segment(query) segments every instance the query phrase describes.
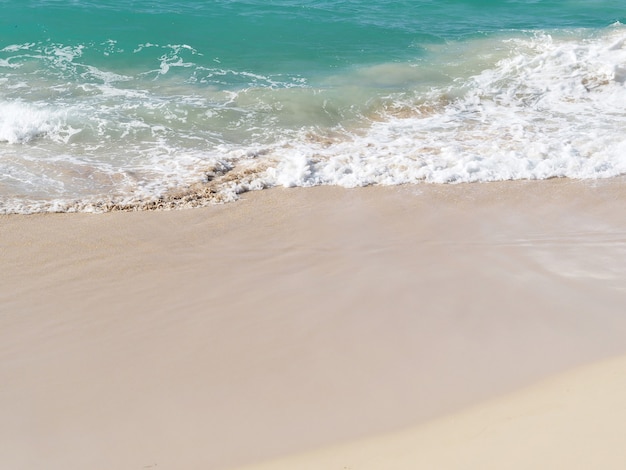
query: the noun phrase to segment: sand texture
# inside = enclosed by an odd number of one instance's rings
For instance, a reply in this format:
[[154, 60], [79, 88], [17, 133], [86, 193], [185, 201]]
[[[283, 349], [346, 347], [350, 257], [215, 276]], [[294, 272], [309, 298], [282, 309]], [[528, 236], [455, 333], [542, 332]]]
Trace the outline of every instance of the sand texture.
[[575, 470], [595, 468], [621, 470], [626, 459], [626, 355], [615, 359], [578, 369], [512, 394], [430, 422], [418, 427], [391, 434], [248, 467], [245, 470], [328, 469], [374, 470], [384, 469], [401, 470], [428, 468], [443, 470], [479, 469], [486, 470], [510, 469], [514, 470], [564, 468]]
[[[588, 363], [626, 354], [626, 186], [622, 179], [588, 183], [565, 180], [446, 186], [412, 186], [347, 190], [335, 188], [279, 189], [247, 194], [238, 203], [185, 211], [0, 217], [0, 467], [17, 470], [226, 469], [308, 452], [295, 468], [368, 468], [490, 468], [482, 459], [489, 453], [498, 468], [512, 468], [522, 453], [534, 454], [529, 468], [569, 468], [589, 435], [606, 436], [606, 443], [592, 442], [589, 456], [601, 451], [596, 468], [614, 468], [625, 453], [615, 443], [617, 414], [608, 412], [621, 401], [615, 390], [623, 390], [623, 361], [572, 375], [524, 392], [515, 391]], [[424, 459], [442, 457], [441, 466], [415, 467], [412, 463], [415, 438], [429, 449]], [[558, 390], [579, 376], [582, 388], [561, 401]], [[481, 415], [485, 409], [484, 439], [472, 438]], [[481, 463], [463, 467], [447, 449], [459, 449], [459, 459]], [[598, 416], [593, 413], [593, 396], [604, 406]], [[508, 416], [522, 416], [509, 427], [502, 421]], [[517, 441], [528, 434], [528, 447]], [[460, 415], [460, 428], [451, 424]]]

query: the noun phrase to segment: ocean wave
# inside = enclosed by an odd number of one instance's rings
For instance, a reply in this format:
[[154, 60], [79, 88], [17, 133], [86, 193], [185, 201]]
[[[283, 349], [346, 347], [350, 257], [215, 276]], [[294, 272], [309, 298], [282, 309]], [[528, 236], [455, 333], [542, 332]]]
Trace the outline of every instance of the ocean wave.
[[67, 125], [66, 112], [39, 106], [35, 106], [19, 102], [0, 102], [0, 143], [17, 144], [25, 144], [46, 136], [57, 142], [67, 143], [68, 139], [78, 131]]
[[[16, 147], [6, 152], [15, 156], [35, 142], [45, 161], [45, 140], [49, 139], [56, 159], [63, 151], [95, 166], [103, 177], [95, 187], [77, 178], [63, 180], [67, 195], [37, 200], [27, 194], [0, 202], [0, 212], [132, 210], [189, 207], [234, 200], [242, 192], [276, 186], [340, 185], [347, 187], [417, 183], [460, 183], [519, 179], [574, 178], [604, 178], [626, 173], [626, 138], [622, 132], [626, 122], [626, 27], [616, 24], [604, 30], [535, 31], [513, 32], [433, 46], [429, 56], [406, 62], [353, 67], [306, 83], [283, 81], [246, 71], [231, 71], [215, 66], [196, 66], [195, 74], [212, 82], [167, 80], [171, 70], [158, 66], [150, 70], [163, 72], [157, 84], [135, 83], [132, 74], [107, 75], [100, 67], [90, 72], [90, 83], [81, 82], [82, 95], [67, 87], [52, 100], [59, 109], [14, 101], [0, 103], [0, 142]], [[159, 50], [168, 68], [187, 63], [194, 52], [184, 46], [142, 45]], [[85, 51], [72, 47], [56, 55], [59, 61], [75, 64]], [[9, 47], [9, 52], [19, 54], [37, 49], [36, 45]], [[220, 79], [230, 83], [230, 87], [220, 86]], [[26, 184], [28, 170], [21, 173]], [[247, 81], [234, 86], [236, 79]]]

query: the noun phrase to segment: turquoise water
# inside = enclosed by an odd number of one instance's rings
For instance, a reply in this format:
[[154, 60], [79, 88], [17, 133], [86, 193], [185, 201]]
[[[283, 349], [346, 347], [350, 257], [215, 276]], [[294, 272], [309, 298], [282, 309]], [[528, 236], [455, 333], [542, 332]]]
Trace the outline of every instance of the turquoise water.
[[280, 185], [286, 186], [445, 183], [562, 176], [578, 178], [610, 177], [626, 172], [626, 141], [623, 137], [626, 68], [625, 11], [618, 1], [255, 1], [112, 1], [0, 0], [0, 212], [66, 211], [185, 206], [232, 200], [242, 191]]

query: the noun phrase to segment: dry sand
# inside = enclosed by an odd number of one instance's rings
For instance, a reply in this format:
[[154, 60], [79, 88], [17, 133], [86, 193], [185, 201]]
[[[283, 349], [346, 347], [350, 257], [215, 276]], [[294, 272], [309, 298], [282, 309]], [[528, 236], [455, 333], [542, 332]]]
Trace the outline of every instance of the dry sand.
[[410, 470], [415, 469], [464, 470], [468, 469], [495, 470], [561, 469], [576, 470], [600, 469], [607, 470], [624, 470], [626, 460], [626, 355], [615, 359], [578, 369], [510, 395], [475, 406], [465, 411], [441, 418], [414, 428], [391, 434], [246, 467], [246, 470], [307, 470], [330, 469], [369, 470]]
[[[383, 443], [380, 447], [359, 443], [314, 455], [362, 455], [372, 468], [393, 468], [372, 460], [378, 454], [385, 463], [394, 442], [409, 442], [414, 434], [440, 436], [457, 428], [440, 416], [456, 416], [471, 406], [488, 406], [501, 396], [557, 373], [612, 356], [626, 355], [626, 185], [623, 178], [593, 183], [563, 180], [448, 186], [414, 186], [349, 190], [322, 188], [253, 192], [234, 204], [195, 210], [151, 213], [69, 214], [0, 217], [0, 467], [10, 469], [212, 469], [231, 468], [367, 437]], [[553, 414], [554, 426], [593, 428], [601, 435], [611, 436], [610, 412], [596, 423], [590, 412], [572, 422]], [[476, 441], [504, 468], [511, 468], [505, 437]], [[619, 375], [582, 372], [580, 377], [594, 377], [609, 390]], [[555, 456], [540, 453], [531, 468], [555, 468]], [[623, 461], [623, 450], [610, 439], [604, 458]], [[518, 431], [520, 435], [538, 433], [539, 420]], [[430, 452], [445, 458], [446, 447], [440, 441]], [[334, 462], [312, 468], [344, 468]], [[464, 440], [463, 428], [450, 439]], [[415, 425], [418, 430], [389, 434]], [[409, 462], [394, 468], [415, 468]]]

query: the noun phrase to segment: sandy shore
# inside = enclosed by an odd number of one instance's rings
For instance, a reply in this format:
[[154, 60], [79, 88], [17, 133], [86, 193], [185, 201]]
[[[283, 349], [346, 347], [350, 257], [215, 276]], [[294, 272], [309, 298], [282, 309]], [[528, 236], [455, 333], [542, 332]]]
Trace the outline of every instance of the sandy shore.
[[[409, 464], [375, 465], [377, 455], [385, 463], [395, 448], [406, 455], [416, 434], [434, 439], [448, 434], [468, 455], [491, 455], [498, 468], [514, 468], [505, 447], [528, 434], [535, 438], [543, 421], [526, 420], [516, 434], [501, 433], [492, 425], [484, 439], [472, 439], [472, 424], [457, 430], [453, 416], [480, 423], [480, 410], [498, 410], [502, 399], [524, 415], [524, 398], [500, 398], [556, 374], [626, 352], [626, 185], [623, 179], [591, 183], [560, 181], [353, 189], [274, 190], [248, 194], [238, 203], [198, 210], [0, 217], [0, 467], [13, 469], [227, 469], [344, 443], [355, 443], [295, 458], [312, 468], [343, 468], [334, 457], [349, 454], [348, 468], [416, 468]], [[561, 443], [559, 454], [537, 452], [531, 468], [557, 468], [559, 456], [569, 459], [583, 451], [558, 430], [571, 428], [607, 437], [601, 462], [624, 462], [623, 448], [615, 445], [615, 422], [611, 412], [594, 415], [593, 397], [605, 406], [619, 405], [619, 396], [603, 400], [602, 390], [623, 390], [624, 360], [601, 364], [519, 393], [542, 398], [564, 413], [551, 415], [555, 430], [542, 446]], [[576, 419], [558, 393], [569, 380], [598, 383], [598, 389], [578, 394], [586, 412]], [[433, 444], [428, 454], [451, 460], [444, 441]], [[494, 411], [485, 411], [490, 424], [503, 417]], [[513, 452], [533, 453], [533, 447], [511, 447]]]
[[419, 468], [446, 470], [476, 469], [493, 470], [505, 468], [514, 470], [564, 468], [578, 470], [593, 468], [622, 470], [626, 461], [626, 355], [618, 358], [578, 369], [501, 398], [482, 403], [467, 410], [403, 431], [247, 467], [247, 470], [327, 469], [392, 470], [407, 470]]

